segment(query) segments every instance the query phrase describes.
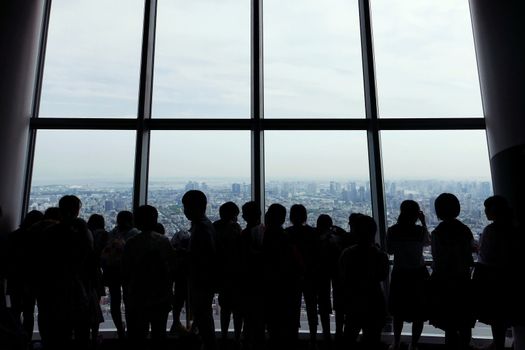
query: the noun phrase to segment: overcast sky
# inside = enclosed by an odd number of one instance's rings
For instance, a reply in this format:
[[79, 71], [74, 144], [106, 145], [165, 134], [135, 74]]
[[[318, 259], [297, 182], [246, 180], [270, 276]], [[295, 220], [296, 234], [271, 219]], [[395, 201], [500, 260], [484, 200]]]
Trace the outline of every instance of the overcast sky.
[[[372, 0], [372, 9], [380, 117], [478, 117], [482, 113], [471, 27], [467, 0]], [[264, 0], [264, 34], [265, 114], [267, 118], [324, 117], [364, 118], [363, 82], [357, 1], [336, 0]], [[250, 0], [159, 0], [153, 102], [153, 117], [206, 117], [249, 118], [250, 112]], [[54, 0], [51, 15], [40, 115], [46, 117], [136, 117], [143, 9], [143, 0]], [[382, 133], [385, 178], [489, 179], [489, 170], [484, 131], [430, 132], [386, 132]], [[34, 171], [35, 183], [56, 179], [131, 179], [133, 172], [134, 132], [66, 131], [39, 131]], [[318, 179], [368, 178], [366, 132], [329, 132], [266, 132], [266, 161], [267, 179], [290, 177]], [[250, 132], [159, 132], [152, 133], [150, 178], [193, 177], [250, 178]]]

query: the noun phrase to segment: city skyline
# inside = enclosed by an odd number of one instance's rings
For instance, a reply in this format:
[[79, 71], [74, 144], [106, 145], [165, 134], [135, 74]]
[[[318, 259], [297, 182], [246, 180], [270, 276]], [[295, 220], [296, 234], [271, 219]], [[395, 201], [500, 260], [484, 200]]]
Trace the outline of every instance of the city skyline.
[[[332, 181], [324, 182], [312, 180], [308, 181], [267, 181], [265, 195], [267, 206], [272, 203], [280, 203], [289, 209], [292, 204], [300, 203], [305, 205], [310, 213], [309, 223], [314, 226], [317, 215], [329, 213], [333, 218], [335, 224], [346, 228], [348, 215], [353, 212], [359, 212], [372, 216], [371, 197], [371, 190], [369, 182], [350, 179], [344, 182]], [[387, 220], [389, 226], [394, 223], [399, 213], [399, 206], [402, 200], [411, 199], [418, 201], [428, 217], [429, 228], [435, 226], [438, 220], [433, 211], [433, 201], [440, 192], [451, 192], [458, 196], [463, 208], [461, 216], [468, 224], [476, 226], [474, 230], [478, 235], [487, 223], [483, 213], [483, 200], [492, 194], [492, 187], [490, 181], [476, 181], [404, 180], [402, 181], [387, 181], [384, 188]], [[148, 203], [157, 207], [160, 215], [159, 220], [168, 225], [168, 231], [172, 234], [188, 225], [188, 220], [183, 216], [181, 199], [186, 190], [199, 189], [205, 192], [208, 197], [208, 213], [212, 219], [218, 219], [218, 207], [226, 201], [234, 201], [239, 207], [251, 199], [251, 183], [224, 182], [219, 186], [210, 182], [201, 182], [194, 179], [175, 187], [168, 183], [162, 183], [157, 186], [150, 186], [148, 193]], [[109, 227], [114, 222], [117, 212], [121, 210], [132, 210], [132, 186], [116, 188], [107, 183], [107, 187], [68, 185], [33, 186], [30, 198], [29, 209], [44, 210], [48, 207], [55, 206], [61, 196], [65, 194], [75, 194], [84, 200], [82, 215], [86, 216], [95, 213], [103, 214], [108, 220]]]

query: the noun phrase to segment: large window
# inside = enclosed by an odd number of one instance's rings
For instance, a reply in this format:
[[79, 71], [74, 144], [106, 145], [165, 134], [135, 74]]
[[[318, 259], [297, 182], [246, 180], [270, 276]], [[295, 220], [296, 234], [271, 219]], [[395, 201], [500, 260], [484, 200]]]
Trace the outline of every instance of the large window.
[[401, 200], [415, 198], [426, 212], [431, 227], [437, 223], [432, 207], [433, 199], [443, 191], [455, 193], [462, 200], [462, 219], [477, 235], [486, 223], [481, 201], [492, 193], [485, 133], [468, 8], [466, 1], [340, 0], [257, 0], [253, 1], [115, 0], [47, 0], [51, 10], [46, 14], [47, 36], [42, 43], [42, 57], [34, 103], [39, 107], [31, 121], [33, 164], [29, 167], [25, 209], [43, 209], [57, 204], [58, 198], [65, 193], [79, 194], [84, 203], [82, 217], [95, 213], [104, 213], [110, 229], [117, 211], [149, 203], [159, 208], [161, 220], [170, 235], [189, 226], [182, 212], [180, 198], [187, 189], [202, 189], [209, 198], [208, 215], [215, 220], [220, 204], [230, 200], [240, 205], [253, 199], [263, 207], [278, 201], [288, 208], [295, 203], [304, 203], [312, 225], [321, 213], [330, 214], [337, 225], [347, 229], [348, 214], [355, 212], [370, 214], [378, 221], [380, 239], [397, 217]]
[[[331, 214], [337, 224], [346, 228], [348, 215], [353, 212], [372, 214], [379, 222], [381, 236], [395, 220], [400, 202], [406, 198], [417, 198], [435, 225], [430, 201], [443, 190], [459, 195], [464, 209], [462, 218], [478, 233], [486, 223], [481, 208], [482, 199], [492, 193], [467, 4], [450, 0], [433, 3], [370, 1], [293, 1], [285, 4], [272, 0], [249, 2], [237, 0], [197, 3], [162, 0], [113, 1], [101, 10], [98, 2], [55, 0], [49, 13], [41, 94], [40, 109], [32, 123], [33, 130], [41, 129], [36, 141], [31, 193], [27, 208], [42, 208], [55, 202], [40, 185], [58, 185], [65, 193], [82, 186], [100, 186], [93, 192], [117, 193], [125, 183], [128, 192], [124, 206], [122, 200], [104, 199], [104, 206], [88, 206], [85, 213], [130, 208], [147, 202], [158, 207], [171, 233], [188, 225], [180, 213], [180, 198], [185, 189], [201, 188], [209, 195], [209, 215], [216, 219], [218, 206], [229, 199], [240, 205], [252, 198], [265, 208], [270, 202], [303, 203], [309, 208], [311, 224], [321, 212]], [[53, 166], [59, 160], [68, 167]], [[63, 117], [58, 124], [50, 117]]]

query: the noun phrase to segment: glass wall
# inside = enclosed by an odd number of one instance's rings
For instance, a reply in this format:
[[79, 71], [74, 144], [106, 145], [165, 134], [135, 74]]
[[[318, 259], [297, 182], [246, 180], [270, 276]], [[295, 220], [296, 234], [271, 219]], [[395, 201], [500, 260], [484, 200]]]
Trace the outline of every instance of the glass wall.
[[[324, 0], [254, 1], [112, 0], [53, 0], [48, 20], [49, 28], [42, 75], [41, 94], [35, 93], [35, 105], [41, 104], [30, 125], [38, 140], [30, 146], [34, 152], [34, 164], [29, 174], [32, 182], [25, 209], [45, 210], [66, 193], [78, 194], [84, 203], [82, 217], [102, 212], [110, 229], [117, 211], [148, 203], [156, 206], [169, 235], [189, 226], [182, 212], [180, 198], [187, 189], [202, 189], [209, 198], [208, 215], [214, 220], [222, 203], [232, 200], [240, 206], [252, 198], [264, 207], [277, 201], [287, 207], [300, 202], [309, 209], [309, 223], [313, 225], [319, 213], [331, 214], [336, 224], [346, 229], [348, 216], [355, 211], [386, 219], [379, 227], [394, 224], [401, 201], [415, 198], [426, 212], [431, 228], [438, 223], [433, 212], [433, 199], [443, 191], [455, 193], [462, 203], [462, 219], [477, 236], [485, 224], [482, 202], [492, 191], [468, 3], [454, 0], [425, 2], [370, 0], [371, 8], [362, 7], [369, 1]], [[136, 112], [152, 105], [152, 118], [144, 120]], [[369, 62], [363, 62], [362, 47], [374, 49]], [[143, 15], [146, 5], [157, 15], [155, 23]], [[425, 129], [413, 118], [433, 118]], [[372, 24], [360, 20], [360, 13], [371, 13]], [[363, 64], [374, 69], [375, 75], [363, 74]], [[143, 35], [143, 28], [155, 28], [155, 36]], [[384, 199], [374, 192], [374, 183], [384, 190]], [[147, 83], [139, 86], [140, 70]], [[133, 193], [147, 193], [146, 197], [133, 197]], [[249, 8], [256, 5], [262, 12]]]

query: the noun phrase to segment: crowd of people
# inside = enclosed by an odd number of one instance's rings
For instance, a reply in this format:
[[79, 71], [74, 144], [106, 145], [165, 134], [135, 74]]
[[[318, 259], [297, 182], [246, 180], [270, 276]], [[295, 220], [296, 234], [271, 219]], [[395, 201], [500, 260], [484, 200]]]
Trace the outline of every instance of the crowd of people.
[[[306, 310], [310, 344], [316, 346], [320, 319], [322, 343], [352, 347], [359, 341], [367, 348], [378, 348], [387, 317], [392, 316], [394, 333], [392, 350], [400, 350], [403, 322], [412, 322], [411, 349], [417, 349], [425, 321], [445, 332], [445, 343], [451, 349], [468, 349], [475, 320], [491, 325], [494, 350], [504, 349], [507, 328], [515, 326], [515, 348], [522, 348], [523, 312], [518, 276], [522, 273], [518, 250], [524, 246], [513, 222], [511, 209], [503, 197], [493, 196], [485, 200], [485, 214], [491, 222], [476, 243], [470, 229], [459, 220], [460, 203], [452, 193], [442, 193], [435, 201], [435, 211], [441, 223], [429, 234], [424, 215], [415, 201], [407, 200], [402, 203], [397, 223], [387, 229], [385, 251], [377, 243], [377, 224], [372, 217], [354, 212], [349, 217], [349, 231], [334, 225], [330, 216], [322, 213], [315, 228], [307, 224], [307, 209], [301, 204], [292, 205], [289, 214], [290, 226], [285, 228], [287, 209], [279, 204], [270, 204], [261, 223], [261, 211], [256, 202], [246, 202], [241, 209], [231, 201], [220, 206], [220, 219], [212, 223], [206, 216], [207, 198], [203, 192], [191, 189], [181, 198], [185, 215], [191, 223], [189, 230], [177, 232], [169, 239], [154, 207], [147, 205], [118, 213], [116, 227], [107, 232], [103, 216], [93, 213], [87, 222], [79, 218], [81, 200], [69, 194], [61, 198], [56, 208], [29, 212], [18, 229], [7, 236], [6, 278], [11, 312], [31, 341], [33, 332], [35, 304], [38, 308], [38, 328], [45, 349], [68, 349], [75, 341], [75, 348], [84, 349], [97, 346], [99, 325], [103, 320], [99, 299], [109, 291], [111, 315], [119, 338], [133, 348], [162, 347], [167, 336], [168, 314], [173, 313], [171, 332], [199, 336], [203, 349], [216, 349], [217, 343], [212, 307], [213, 298], [217, 294], [220, 307], [220, 342], [229, 338], [229, 325], [233, 318], [234, 342], [249, 349], [268, 348], [294, 348], [297, 344], [303, 299]], [[430, 270], [423, 257], [423, 249], [431, 246], [432, 260]], [[183, 325], [180, 318], [185, 304], [192, 323]], [[330, 328], [331, 314], [335, 314], [335, 335]], [[237, 223], [240, 214], [246, 223], [244, 228]], [[125, 323], [120, 309], [123, 302]]]

